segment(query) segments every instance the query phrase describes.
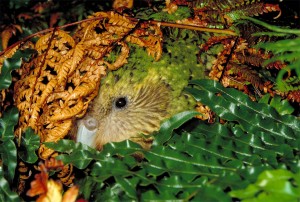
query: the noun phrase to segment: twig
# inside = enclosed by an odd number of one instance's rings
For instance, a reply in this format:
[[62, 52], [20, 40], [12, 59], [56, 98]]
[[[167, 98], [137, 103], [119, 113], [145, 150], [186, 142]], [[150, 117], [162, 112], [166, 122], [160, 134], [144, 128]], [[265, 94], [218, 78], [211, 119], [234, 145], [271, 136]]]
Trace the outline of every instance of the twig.
[[[228, 35], [237, 36], [237, 35], [238, 34], [231, 30], [227, 29], [221, 29], [211, 28], [201, 27], [190, 25], [181, 24], [175, 23], [164, 22], [152, 20], [151, 19], [148, 23], [160, 26], [170, 27], [174, 27], [184, 29], [186, 29], [198, 31], [215, 33], [228, 34]], [[95, 17], [75, 22], [60, 26], [43, 30], [40, 31], [36, 33], [32, 34], [17, 42], [8, 47], [7, 49], [1, 52], [0, 51], [0, 56], [1, 56], [7, 51], [15, 47], [16, 46], [21, 45], [27, 41], [28, 40], [36, 36], [49, 32], [53, 31], [55, 29], [61, 29], [79, 24], [85, 22], [96, 20], [103, 19], [102, 15], [101, 17]], [[134, 18], [130, 18], [130, 20], [140, 21], [138, 19]]]
[[175, 23], [163, 22], [153, 20], [149, 21], [147, 21], [151, 24], [160, 25], [160, 26], [173, 27], [184, 29], [186, 29], [205, 32], [217, 33], [226, 34], [234, 36], [237, 36], [237, 32], [236, 34], [233, 30], [227, 29], [222, 29], [210, 28], [195, 26], [191, 25], [181, 24]]
[[6, 49], [1, 52], [0, 51], [0, 56], [1, 56], [7, 51], [15, 47], [16, 46], [21, 45], [30, 39], [36, 36], [49, 32], [51, 32], [56, 29], [61, 29], [72, 26], [85, 22], [96, 20], [103, 19], [102, 15], [101, 17], [95, 17], [75, 22], [60, 26], [47, 29], [42, 30], [36, 33], [30, 35], [15, 43], [10, 46]]

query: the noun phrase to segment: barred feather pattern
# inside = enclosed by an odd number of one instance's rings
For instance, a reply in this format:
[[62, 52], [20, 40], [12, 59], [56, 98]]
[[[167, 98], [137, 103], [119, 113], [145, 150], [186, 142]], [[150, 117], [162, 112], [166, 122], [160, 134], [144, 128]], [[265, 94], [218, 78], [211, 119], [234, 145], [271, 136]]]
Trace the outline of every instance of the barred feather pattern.
[[[170, 116], [168, 110], [168, 105], [170, 102], [170, 89], [158, 79], [154, 80], [148, 80], [141, 83], [136, 83], [134, 84], [127, 80], [118, 81], [114, 86], [103, 86], [102, 91], [100, 88], [100, 94], [93, 102], [91, 110], [87, 113], [87, 117], [94, 117], [98, 122], [98, 127], [93, 146], [100, 150], [103, 145], [109, 142], [118, 142], [127, 139], [131, 139], [134, 141], [141, 143], [141, 145], [147, 147], [140, 134], [149, 134], [159, 129], [161, 121]], [[126, 103], [124, 107], [118, 107], [117, 103], [120, 98], [125, 100]]]

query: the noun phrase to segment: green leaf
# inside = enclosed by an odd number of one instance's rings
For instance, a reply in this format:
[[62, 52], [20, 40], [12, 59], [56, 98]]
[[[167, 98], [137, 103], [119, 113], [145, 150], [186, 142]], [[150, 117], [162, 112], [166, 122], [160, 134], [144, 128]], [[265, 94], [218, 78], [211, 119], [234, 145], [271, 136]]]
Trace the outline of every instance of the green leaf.
[[80, 169], [84, 169], [90, 164], [93, 159], [93, 156], [95, 155], [91, 154], [88, 150], [78, 150], [74, 152], [73, 152], [70, 154], [63, 154], [56, 157], [58, 160], [62, 160], [65, 164], [69, 164], [70, 163], [74, 165], [76, 167]]
[[191, 199], [194, 201], [206, 201], [223, 202], [230, 202], [232, 201], [230, 197], [226, 194], [225, 193], [219, 186], [209, 185], [208, 183], [208, 185], [203, 187], [203, 189], [199, 190], [197, 194], [194, 198]]
[[183, 124], [187, 121], [199, 114], [198, 112], [194, 111], [186, 111], [175, 115], [163, 123], [159, 131], [156, 135], [155, 142], [154, 140], [153, 145], [161, 144], [165, 143], [169, 138], [170, 140], [171, 134], [172, 132]]
[[282, 115], [288, 114], [292, 114], [294, 110], [294, 109], [288, 101], [284, 99], [283, 101], [280, 96], [275, 95], [274, 97], [270, 99], [270, 94], [265, 94], [259, 101], [259, 103], [263, 103], [268, 104], [276, 109], [278, 113], [280, 113]]
[[277, 169], [279, 170], [266, 170], [260, 174], [257, 180], [254, 184], [250, 184], [247, 188], [239, 190], [235, 190], [230, 192], [230, 196], [241, 199], [244, 201], [295, 201], [299, 201], [300, 197], [300, 189], [298, 184], [300, 179], [299, 177], [300, 175], [296, 175], [287, 170]]
[[18, 9], [24, 7], [30, 3], [30, 0], [19, 1], [17, 0], [13, 0], [9, 1], [9, 7], [12, 8]]
[[43, 144], [48, 147], [56, 151], [61, 152], [67, 153], [71, 153], [75, 151], [82, 150], [91, 150], [93, 149], [86, 145], [81, 143], [77, 143], [71, 140], [63, 139], [56, 142], [44, 142]]
[[6, 111], [3, 116], [0, 120], [0, 124], [1, 128], [0, 127], [1, 138], [3, 141], [9, 139], [13, 139], [14, 137], [14, 127], [18, 122], [19, 115], [18, 113], [18, 109], [14, 107]]
[[63, 161], [66, 165], [70, 163], [80, 169], [85, 169], [91, 162], [95, 157], [95, 155], [99, 152], [81, 143], [75, 143], [74, 141], [70, 140], [66, 140], [62, 139], [64, 140], [59, 140], [57, 143], [53, 142], [44, 142], [45, 146], [60, 152], [66, 153], [68, 154], [62, 154], [57, 157], [56, 158]]
[[0, 120], [0, 124], [1, 128], [0, 127], [1, 137], [0, 152], [1, 156], [3, 169], [4, 171], [4, 175], [11, 184], [13, 181], [17, 164], [17, 149], [15, 144], [13, 140], [14, 138], [14, 127], [18, 122], [18, 112], [17, 108], [12, 108], [5, 112], [4, 112], [3, 116]]
[[36, 151], [40, 146], [40, 139], [38, 135], [34, 133], [34, 132], [31, 128], [27, 128], [24, 135], [22, 135], [21, 142], [21, 146], [18, 151], [18, 154], [21, 159], [26, 162], [31, 164], [35, 163], [38, 159], [38, 156], [36, 155]]
[[26, 49], [28, 50], [19, 50], [12, 56], [14, 57], [4, 60], [3, 65], [1, 70], [0, 79], [0, 90], [5, 89], [7, 89], [11, 84], [12, 80], [11, 71], [15, 70], [20, 68], [22, 63], [22, 59], [27, 60], [30, 58], [35, 51], [30, 49]]
[[283, 28], [277, 27], [279, 26], [271, 25], [269, 24], [254, 18], [246, 16], [243, 16], [243, 18], [253, 22], [256, 24], [260, 25], [267, 28], [268, 29], [274, 32], [284, 33], [295, 34], [299, 35], [300, 34], [300, 30], [296, 29]]
[[126, 193], [126, 195], [130, 197], [131, 198], [135, 199], [137, 198], [136, 187], [136, 183], [134, 183], [133, 184], [132, 179], [129, 179], [121, 177], [115, 177], [116, 183], [118, 183]]
[[[255, 182], [259, 174], [266, 170], [283, 167], [287, 167], [293, 170], [299, 169], [299, 156], [294, 152], [299, 150], [298, 121], [294, 116], [278, 114], [274, 108], [262, 103], [255, 103], [248, 99], [247, 96], [235, 90], [227, 89], [212, 81], [196, 81], [195, 88], [187, 90], [197, 99], [201, 99], [220, 116], [229, 121], [224, 125], [219, 123], [209, 124], [194, 119], [186, 124], [191, 118], [195, 116], [197, 112], [185, 112], [170, 118], [154, 137], [158, 139], [150, 150], [143, 150], [139, 145], [128, 140], [120, 142], [106, 144], [101, 152], [97, 152], [80, 144], [63, 140], [56, 143], [46, 143], [46, 145], [65, 153], [59, 157], [65, 162], [73, 163], [80, 169], [87, 169], [89, 173], [88, 181], [82, 181], [84, 185], [93, 185], [91, 193], [96, 193], [88, 200], [114, 200], [118, 201], [135, 200], [180, 200], [231, 201], [230, 196], [225, 193], [227, 189], [233, 190], [244, 189]], [[245, 192], [248, 196], [256, 191], [252, 189]], [[292, 132], [282, 136], [282, 130], [287, 130]], [[262, 116], [267, 120], [267, 124], [261, 124]], [[266, 193], [260, 196], [265, 199]], [[85, 196], [90, 194], [85, 190]], [[180, 130], [174, 130], [180, 126]]]
[[245, 17], [246, 19], [262, 26], [270, 30], [275, 34], [280, 34], [285, 37], [283, 39], [272, 42], [260, 43], [256, 45], [256, 48], [261, 48], [267, 51], [271, 51], [274, 55], [273, 57], [264, 62], [264, 66], [272, 62], [279, 61], [287, 65], [281, 69], [277, 75], [276, 82], [276, 88], [283, 93], [296, 90], [299, 90], [299, 85], [292, 85], [287, 82], [285, 75], [287, 72], [291, 73], [292, 71], [292, 76], [296, 76], [299, 80], [300, 76], [300, 67], [299, 69], [300, 62], [299, 58], [300, 46], [300, 33], [298, 29], [281, 28], [277, 26], [271, 25], [261, 21], [253, 18]]
[[17, 193], [12, 191], [11, 192], [10, 186], [6, 179], [5, 179], [3, 175], [3, 171], [1, 167], [0, 168], [0, 201], [6, 201], [17, 202], [21, 201]]
[[295, 144], [295, 140], [299, 138], [300, 130], [300, 122], [296, 117], [289, 115], [279, 115], [274, 108], [262, 103], [256, 103], [250, 100], [247, 95], [246, 95], [241, 92], [234, 89], [227, 89], [217, 82], [209, 80], [198, 80], [196, 81], [190, 82], [201, 89], [191, 88], [187, 89], [195, 98], [198, 101], [208, 106], [222, 118], [229, 121], [238, 121], [245, 131], [261, 136], [268, 145], [269, 138], [275, 138], [276, 140], [271, 144], [282, 144], [284, 140], [288, 142], [294, 147], [298, 149], [299, 145]]
[[0, 145], [0, 152], [2, 161], [2, 165], [4, 173], [5, 178], [7, 179], [9, 183], [12, 183], [14, 178], [16, 168], [17, 164], [17, 151], [15, 143], [12, 140], [8, 139], [4, 141]]

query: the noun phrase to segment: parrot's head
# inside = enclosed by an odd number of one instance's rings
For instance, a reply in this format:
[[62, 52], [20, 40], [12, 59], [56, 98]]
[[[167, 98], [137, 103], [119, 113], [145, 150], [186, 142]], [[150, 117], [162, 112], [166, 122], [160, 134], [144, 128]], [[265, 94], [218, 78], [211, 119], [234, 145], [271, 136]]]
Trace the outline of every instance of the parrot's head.
[[149, 147], [146, 140], [141, 134], [147, 135], [159, 130], [161, 121], [171, 116], [170, 115], [171, 92], [170, 86], [162, 80], [158, 73], [148, 72], [147, 76], [139, 81], [135, 81], [131, 76], [125, 76], [120, 78], [112, 74], [107, 78], [104, 81], [100, 88], [99, 95], [95, 99], [86, 116], [80, 121], [88, 130], [93, 131], [93, 136], [89, 137], [88, 143], [86, 140], [81, 141], [81, 139], [87, 139], [86, 131], [79, 130], [82, 134], [77, 133], [77, 141], [83, 142], [98, 149], [101, 149], [103, 145], [109, 142], [117, 142], [129, 139], [139, 143], [145, 147]]
[[172, 45], [166, 45], [165, 50], [167, 54], [163, 54], [159, 61], [154, 61], [143, 48], [135, 46], [131, 46], [131, 53], [127, 63], [121, 68], [117, 70], [109, 72], [106, 77], [102, 79], [99, 93], [89, 108], [87, 113], [83, 119], [77, 121], [77, 128], [77, 132], [74, 132], [77, 141], [99, 149], [105, 144], [109, 142], [117, 142], [129, 139], [141, 144], [145, 149], [152, 145], [147, 143], [151, 143], [151, 136], [145, 136], [159, 130], [160, 125], [163, 121], [180, 112], [195, 109], [196, 102], [193, 97], [184, 92], [184, 88], [188, 85], [190, 79], [204, 78], [204, 72], [201, 64], [197, 62], [197, 55], [199, 48], [196, 43], [192, 45], [184, 40], [178, 40], [172, 41]]

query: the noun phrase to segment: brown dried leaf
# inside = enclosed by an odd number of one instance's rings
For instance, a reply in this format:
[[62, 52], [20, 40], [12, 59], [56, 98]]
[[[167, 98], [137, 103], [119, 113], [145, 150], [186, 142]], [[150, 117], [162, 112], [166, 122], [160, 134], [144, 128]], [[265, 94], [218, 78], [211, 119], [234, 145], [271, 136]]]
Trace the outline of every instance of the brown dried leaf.
[[50, 1], [48, 2], [39, 2], [31, 8], [35, 13], [43, 13], [43, 11], [51, 6], [52, 2]]
[[56, 201], [58, 202], [62, 201], [62, 184], [58, 182], [53, 181], [55, 180], [50, 179], [47, 183], [47, 192], [44, 194], [39, 196], [39, 198], [35, 201], [40, 202], [51, 202]]
[[52, 157], [50, 159], [46, 159], [44, 163], [45, 167], [47, 170], [58, 169], [62, 169], [64, 166], [64, 162], [63, 164], [62, 160], [58, 160]]
[[24, 20], [28, 20], [33, 18], [33, 16], [29, 13], [21, 13], [16, 17], [19, 19], [23, 18]]
[[208, 120], [209, 123], [213, 123], [214, 121], [214, 115], [213, 113], [208, 106], [206, 106], [198, 102], [197, 104], [196, 111], [197, 111], [202, 114], [195, 117], [199, 119], [202, 120]]
[[54, 26], [58, 21], [61, 14], [57, 12], [56, 13], [52, 13], [50, 17], [49, 27], [51, 28], [54, 27]]
[[300, 90], [293, 90], [295, 91], [290, 91], [288, 94], [287, 98], [293, 102], [297, 102], [300, 103]]
[[112, 6], [114, 10], [118, 10], [123, 9], [125, 8], [130, 9], [133, 7], [133, 0], [114, 0], [113, 4]]
[[127, 44], [125, 43], [118, 43], [122, 46], [120, 55], [118, 56], [116, 60], [113, 64], [108, 64], [110, 63], [106, 62], [105, 63], [111, 71], [112, 70], [116, 70], [122, 66], [127, 63], [127, 59], [129, 56], [129, 48]]
[[126, 41], [136, 44], [142, 47], [146, 47], [148, 54], [152, 56], [156, 61], [159, 60], [162, 54], [162, 33], [160, 27], [157, 25], [151, 25], [142, 22], [140, 28], [136, 29], [133, 34], [130, 35], [126, 37]]
[[81, 112], [82, 109], [84, 104], [80, 99], [76, 105], [71, 107], [65, 106], [59, 113], [55, 113], [54, 115], [50, 117], [50, 120], [51, 122], [64, 120], [69, 119], [74, 117]]
[[62, 202], [74, 202], [76, 199], [79, 193], [79, 188], [78, 186], [74, 186], [70, 188], [64, 193], [62, 200]]
[[9, 26], [10, 27], [6, 27], [1, 33], [2, 47], [4, 49], [6, 49], [8, 45], [8, 43], [13, 34], [15, 34], [15, 29], [14, 31], [13, 27]]
[[168, 14], [171, 14], [177, 11], [178, 7], [175, 3], [171, 2], [171, 0], [167, 0], [165, 1], [166, 3], [166, 8], [162, 10], [168, 12]]
[[96, 88], [97, 90], [97, 84], [93, 82], [82, 82], [81, 84], [76, 87], [72, 93], [72, 94], [69, 95], [66, 99], [66, 101], [78, 99], [81, 97], [83, 97], [87, 96], [93, 92]]
[[31, 197], [33, 197], [39, 195], [45, 195], [47, 193], [48, 189], [47, 185], [48, 181], [48, 173], [43, 171], [40, 173], [35, 175], [35, 180], [34, 180], [30, 183], [31, 187], [30, 188], [27, 192], [27, 195]]
[[65, 82], [68, 76], [71, 75], [79, 63], [82, 59], [84, 54], [84, 48], [83, 44], [80, 43], [76, 45], [75, 46], [70, 52], [72, 52], [72, 56], [62, 64], [61, 68], [58, 71], [58, 82], [63, 84], [63, 82]]
[[66, 185], [70, 185], [72, 184], [75, 177], [75, 176], [73, 172], [73, 166], [72, 164], [68, 164], [66, 165], [65, 165], [60, 173], [58, 173], [57, 177], [59, 177], [62, 183]]

